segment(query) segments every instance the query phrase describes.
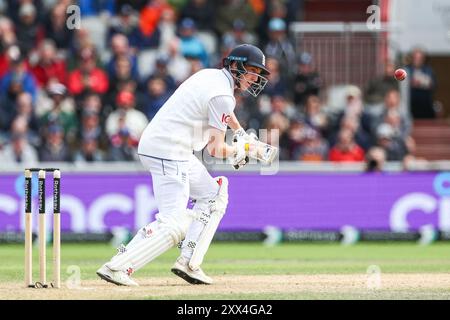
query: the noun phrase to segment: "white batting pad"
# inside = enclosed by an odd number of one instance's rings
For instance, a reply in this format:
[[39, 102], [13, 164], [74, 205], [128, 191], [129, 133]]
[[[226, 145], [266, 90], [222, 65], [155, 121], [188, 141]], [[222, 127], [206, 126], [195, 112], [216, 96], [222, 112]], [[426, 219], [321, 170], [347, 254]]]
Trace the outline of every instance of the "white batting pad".
[[163, 224], [159, 224], [154, 228], [147, 232], [146, 238], [142, 239], [136, 245], [132, 246], [123, 253], [114, 257], [111, 261], [106, 264], [111, 270], [127, 270], [131, 267], [132, 272], [138, 270], [157, 257], [168, 250], [180, 241], [183, 235], [183, 231]]
[[201, 233], [204, 229], [206, 225], [202, 222], [198, 220], [194, 220], [191, 224], [186, 234], [185, 240], [184, 238], [181, 248], [182, 250], [181, 252], [182, 256], [186, 258], [188, 261], [191, 259], [193, 252]]
[[133, 247], [139, 244], [142, 240], [146, 239], [157, 226], [160, 223], [157, 221], [153, 221], [153, 222], [141, 228], [136, 234], [130, 242], [126, 245], [126, 249], [129, 250]]
[[217, 179], [222, 179], [222, 183], [218, 194], [215, 199], [214, 204], [211, 208], [210, 216], [209, 220], [203, 229], [199, 236], [198, 240], [196, 242], [192, 256], [189, 262], [189, 267], [193, 270], [198, 269], [202, 263], [205, 255], [208, 249], [219, 224], [226, 210], [228, 203], [228, 181], [226, 177], [217, 177]]

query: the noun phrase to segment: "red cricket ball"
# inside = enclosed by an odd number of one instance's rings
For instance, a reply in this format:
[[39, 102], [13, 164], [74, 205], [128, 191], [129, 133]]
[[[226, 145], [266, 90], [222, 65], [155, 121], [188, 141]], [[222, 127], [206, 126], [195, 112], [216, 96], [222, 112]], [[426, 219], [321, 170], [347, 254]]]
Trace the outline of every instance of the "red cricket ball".
[[394, 75], [395, 79], [399, 81], [403, 81], [407, 77], [407, 73], [404, 69], [400, 68], [396, 70], [395, 69]]

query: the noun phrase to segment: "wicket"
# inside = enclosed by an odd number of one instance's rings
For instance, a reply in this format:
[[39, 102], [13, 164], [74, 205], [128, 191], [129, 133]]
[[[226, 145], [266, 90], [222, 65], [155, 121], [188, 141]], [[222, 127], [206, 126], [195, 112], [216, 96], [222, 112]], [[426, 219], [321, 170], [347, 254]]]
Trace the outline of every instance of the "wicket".
[[[60, 179], [61, 177], [60, 170], [55, 168], [46, 168], [44, 169], [36, 168], [25, 169], [25, 262], [25, 283], [26, 287], [37, 288], [48, 288], [46, 276], [46, 231], [45, 208], [45, 186], [46, 172], [53, 172], [53, 276], [54, 282], [50, 285], [55, 288], [60, 288], [60, 232]], [[39, 282], [33, 283], [32, 276], [32, 184], [32, 176], [33, 172], [38, 172], [38, 197], [39, 225], [38, 229], [39, 245], [39, 269], [40, 271]]]

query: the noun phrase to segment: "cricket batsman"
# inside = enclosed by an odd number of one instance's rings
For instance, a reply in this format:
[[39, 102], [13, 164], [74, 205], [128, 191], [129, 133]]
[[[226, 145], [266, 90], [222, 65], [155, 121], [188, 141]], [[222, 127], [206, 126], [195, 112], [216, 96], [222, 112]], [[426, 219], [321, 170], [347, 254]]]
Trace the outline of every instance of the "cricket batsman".
[[[138, 286], [130, 275], [177, 244], [181, 247], [181, 253], [170, 271], [192, 284], [212, 284], [212, 279], [205, 274], [200, 267], [219, 224], [226, 210], [228, 202], [228, 181], [226, 177], [212, 177], [193, 152], [202, 150], [206, 146], [211, 156], [228, 159], [236, 170], [242, 167], [252, 158], [272, 161], [276, 152], [276, 148], [258, 149], [258, 140], [255, 135], [246, 133], [240, 125], [233, 111], [235, 107], [234, 94], [236, 90], [246, 91], [255, 97], [262, 91], [268, 81], [266, 76], [270, 73], [265, 66], [265, 57], [262, 51], [253, 45], [245, 44], [235, 47], [223, 61], [223, 69], [202, 69], [184, 81], [157, 113], [143, 132], [139, 143], [138, 152], [142, 165], [152, 176], [153, 189], [159, 212], [154, 221], [140, 229], [127, 246], [122, 246], [114, 257], [97, 270], [98, 277], [117, 285]], [[225, 141], [227, 125], [234, 131], [233, 142], [230, 146]], [[190, 198], [196, 201], [192, 209], [186, 209]]]

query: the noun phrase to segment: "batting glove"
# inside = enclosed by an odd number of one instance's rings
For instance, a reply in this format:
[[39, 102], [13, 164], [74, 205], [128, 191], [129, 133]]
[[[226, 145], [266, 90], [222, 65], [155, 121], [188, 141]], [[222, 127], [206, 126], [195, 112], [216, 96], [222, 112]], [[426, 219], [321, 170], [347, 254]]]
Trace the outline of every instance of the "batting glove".
[[237, 170], [244, 166], [249, 162], [249, 158], [247, 154], [247, 153], [249, 149], [249, 143], [245, 137], [238, 134], [233, 135], [233, 144], [236, 148], [236, 152], [232, 158], [232, 166]]

